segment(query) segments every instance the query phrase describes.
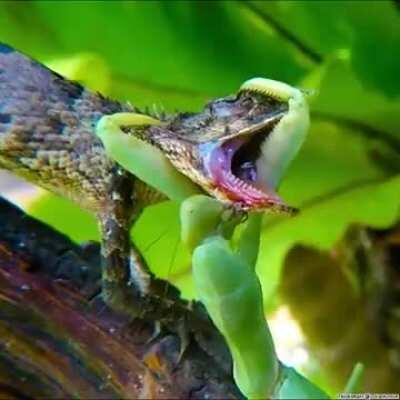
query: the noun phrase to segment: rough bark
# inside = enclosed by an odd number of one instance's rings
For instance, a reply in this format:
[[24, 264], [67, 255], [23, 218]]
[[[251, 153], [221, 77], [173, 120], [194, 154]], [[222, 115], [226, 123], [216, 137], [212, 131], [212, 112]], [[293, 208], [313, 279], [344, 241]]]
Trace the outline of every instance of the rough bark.
[[211, 324], [199, 304], [189, 304], [178, 298], [170, 308], [176, 308], [176, 326], [183, 326], [181, 336], [163, 327], [158, 331], [159, 321], [131, 320], [110, 310], [95, 293], [98, 292], [100, 272], [97, 244], [77, 245], [51, 228], [31, 218], [5, 200], [0, 200], [0, 398], [126, 398], [242, 398], [232, 380], [229, 354], [219, 334]]

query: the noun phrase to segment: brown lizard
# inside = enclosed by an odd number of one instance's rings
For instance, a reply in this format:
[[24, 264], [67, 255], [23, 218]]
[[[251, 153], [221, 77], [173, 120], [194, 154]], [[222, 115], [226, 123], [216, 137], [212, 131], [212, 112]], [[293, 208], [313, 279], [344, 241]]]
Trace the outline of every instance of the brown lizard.
[[[27, 180], [74, 201], [97, 217], [102, 238], [103, 271], [102, 290], [105, 301], [113, 307], [138, 315], [148, 292], [156, 290], [156, 280], [150, 276], [139, 253], [130, 240], [129, 229], [144, 206], [165, 199], [163, 195], [130, 174], [108, 157], [99, 139], [94, 133], [97, 122], [102, 116], [122, 112], [142, 112], [134, 107], [114, 101], [92, 92], [75, 82], [70, 81], [7, 45], [0, 44], [0, 166]], [[283, 117], [288, 114], [288, 100], [259, 89], [256, 85], [249, 85], [236, 94], [210, 101], [199, 113], [185, 113], [162, 117], [163, 124], [144, 127], [140, 129], [125, 127], [127, 132], [161, 149], [177, 170], [188, 177], [207, 193], [239, 210], [260, 210], [291, 211], [276, 194], [274, 179], [268, 179], [268, 172], [262, 170], [263, 146]]]

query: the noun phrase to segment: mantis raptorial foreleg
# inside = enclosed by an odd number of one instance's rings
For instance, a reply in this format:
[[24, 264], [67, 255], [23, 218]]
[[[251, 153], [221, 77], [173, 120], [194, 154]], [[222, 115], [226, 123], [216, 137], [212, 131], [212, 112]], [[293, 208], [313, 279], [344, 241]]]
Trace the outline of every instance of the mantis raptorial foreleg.
[[238, 240], [235, 252], [229, 242], [223, 235], [223, 209], [213, 204], [214, 200], [205, 196], [194, 196], [185, 200], [181, 208], [182, 240], [188, 243], [193, 252], [192, 264], [194, 281], [200, 299], [206, 307], [210, 317], [227, 342], [233, 361], [235, 383], [248, 399], [289, 398], [326, 399], [327, 395], [292, 368], [286, 367], [280, 363], [275, 352], [273, 341], [264, 315], [262, 290], [255, 269], [258, 251], [261, 222], [261, 214], [253, 214], [249, 216]]
[[201, 245], [196, 248], [193, 254], [193, 274], [200, 299], [205, 305], [212, 320], [225, 338], [233, 358], [234, 376], [236, 383], [245, 396], [252, 399], [266, 398], [270, 397], [270, 392], [278, 378], [278, 372], [279, 368], [271, 336], [264, 318], [262, 295], [261, 288], [253, 267], [249, 265], [237, 254], [232, 251], [227, 241], [219, 236], [210, 237]]
[[[261, 287], [255, 269], [258, 251], [262, 215], [250, 214], [234, 250], [228, 240], [240, 219], [240, 213], [232, 212], [233, 208], [205, 195], [198, 195], [200, 189], [175, 169], [160, 150], [139, 139], [125, 134], [121, 128], [125, 127], [134, 129], [149, 125], [162, 124], [157, 120], [137, 114], [127, 114], [123, 113], [105, 117], [98, 123], [97, 132], [110, 156], [134, 175], [174, 200], [183, 201], [181, 209], [182, 240], [193, 253], [193, 274], [199, 297], [206, 307], [211, 318], [226, 340], [232, 355], [234, 366], [234, 378], [241, 391], [249, 398], [265, 398], [283, 394], [291, 394], [290, 390], [297, 386], [307, 388], [306, 380], [295, 371], [280, 364], [276, 356], [271, 336], [264, 315]], [[302, 91], [280, 82], [260, 78], [256, 78], [244, 83], [242, 90], [258, 91], [288, 104], [288, 111], [275, 126], [261, 147], [261, 154], [257, 161], [257, 170], [267, 186], [275, 187], [303, 142], [309, 121], [307, 104]], [[309, 383], [308, 393], [326, 396]]]
[[[96, 125], [96, 134], [102, 142], [108, 155], [126, 170], [170, 198], [179, 200], [198, 192], [198, 188], [187, 178], [174, 168], [160, 150], [135, 136], [125, 133], [123, 129], [133, 130], [145, 129], [149, 126], [160, 125], [161, 122], [149, 116], [135, 113], [119, 113], [103, 116]], [[153, 280], [151, 274], [139, 252], [130, 241], [129, 231], [131, 212], [121, 210], [117, 215], [127, 214], [123, 221], [116, 221], [114, 217], [103, 216], [100, 220], [102, 221], [103, 242], [102, 249], [104, 263], [103, 272], [103, 297], [116, 308], [129, 309], [142, 312], [140, 304], [152, 290], [151, 285]], [[137, 207], [136, 203], [131, 205], [132, 209]], [[127, 266], [125, 261], [127, 255], [129, 260]], [[118, 205], [118, 197], [113, 202]]]
[[138, 178], [164, 194], [169, 198], [175, 200], [182, 200], [189, 196], [200, 192], [199, 188], [188, 178], [177, 171], [161, 151], [157, 148], [133, 135], [129, 135], [122, 130], [122, 128], [133, 129], [143, 129], [147, 126], [152, 125], [161, 125], [160, 121], [146, 115], [134, 113], [116, 113], [118, 114], [108, 115], [101, 118], [96, 127], [96, 134], [101, 140], [109, 156], [124, 168]]

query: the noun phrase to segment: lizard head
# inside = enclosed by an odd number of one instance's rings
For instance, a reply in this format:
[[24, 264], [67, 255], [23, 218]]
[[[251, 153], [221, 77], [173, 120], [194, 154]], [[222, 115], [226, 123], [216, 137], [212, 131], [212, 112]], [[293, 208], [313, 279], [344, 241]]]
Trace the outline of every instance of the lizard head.
[[299, 149], [308, 127], [308, 108], [301, 91], [283, 83], [260, 78], [256, 78], [244, 83], [237, 94], [211, 101], [198, 113], [177, 115], [160, 126], [153, 126], [148, 137], [154, 145], [160, 148], [177, 170], [188, 177], [205, 191], [222, 202], [229, 203], [242, 210], [289, 212], [294, 210], [285, 204], [276, 193], [277, 185], [288, 164]]

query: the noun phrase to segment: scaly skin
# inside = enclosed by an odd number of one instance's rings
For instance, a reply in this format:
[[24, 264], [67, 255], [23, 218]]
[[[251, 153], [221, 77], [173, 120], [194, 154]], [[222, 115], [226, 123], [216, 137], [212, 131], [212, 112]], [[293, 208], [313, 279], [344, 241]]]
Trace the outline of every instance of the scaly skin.
[[[100, 140], [94, 133], [101, 117], [123, 112], [141, 113], [137, 109], [105, 98], [67, 80], [9, 46], [0, 44], [0, 166], [40, 186], [74, 201], [97, 216], [102, 236], [102, 253], [105, 261], [103, 278], [103, 294], [107, 302], [114, 307], [134, 315], [140, 314], [146, 295], [161, 285], [149, 274], [140, 255], [130, 242], [129, 231], [131, 224], [142, 208], [166, 197], [123, 169], [108, 157]], [[224, 154], [234, 154], [243, 143], [251, 143], [255, 134], [262, 132], [263, 137], [270, 134], [288, 112], [288, 102], [266, 94], [245, 90], [237, 95], [211, 101], [198, 114], [181, 114], [163, 118], [162, 123], [141, 127], [120, 127], [127, 133], [160, 149], [179, 172], [185, 175], [202, 189], [219, 200], [241, 210], [274, 210], [280, 212], [291, 211], [269, 187], [263, 187], [264, 194], [251, 188], [252, 178], [248, 178], [244, 186], [220, 173], [230, 169], [231, 161]], [[236, 164], [237, 173], [246, 176], [243, 165], [256, 163], [250, 153], [259, 151], [250, 146], [242, 157], [232, 161], [232, 165]], [[218, 158], [214, 150], [222, 148]], [[147, 311], [152, 314], [157, 305]]]
[[134, 209], [133, 190], [136, 180], [107, 157], [100, 141], [93, 133], [97, 121], [104, 115], [122, 111], [133, 111], [130, 107], [104, 98], [88, 91], [79, 84], [70, 82], [38, 63], [5, 45], [0, 45], [0, 166], [28, 180], [53, 192], [70, 199], [97, 216], [102, 234], [102, 252], [111, 273], [120, 281], [128, 281], [128, 260], [130, 249], [129, 230]]

